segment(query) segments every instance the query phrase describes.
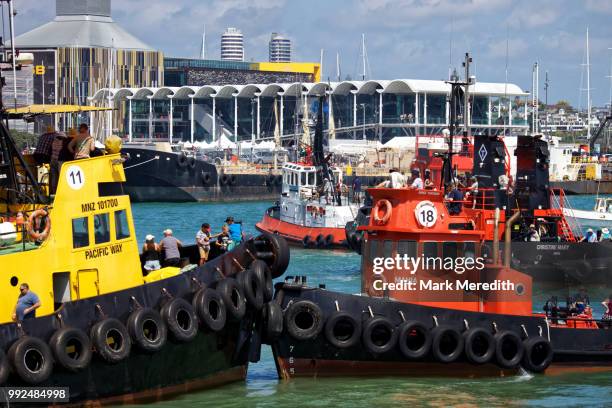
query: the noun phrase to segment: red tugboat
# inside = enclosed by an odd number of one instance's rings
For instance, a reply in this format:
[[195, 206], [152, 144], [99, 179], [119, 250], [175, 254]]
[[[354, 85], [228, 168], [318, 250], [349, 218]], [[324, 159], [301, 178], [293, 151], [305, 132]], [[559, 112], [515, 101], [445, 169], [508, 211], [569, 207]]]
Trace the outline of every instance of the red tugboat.
[[[358, 375], [455, 375], [462, 376], [503, 375], [516, 372], [521, 368], [533, 373], [566, 369], [612, 370], [612, 332], [608, 314], [598, 319], [583, 291], [588, 285], [591, 296], [605, 299], [610, 292], [608, 274], [581, 276], [576, 268], [574, 279], [567, 279], [566, 270], [548, 268], [548, 274], [536, 274], [531, 267], [521, 271], [512, 265], [519, 259], [513, 237], [521, 231], [520, 223], [535, 217], [550, 227], [549, 232], [561, 237], [563, 243], [522, 242], [533, 253], [542, 253], [538, 246], [559, 246], [576, 241], [559, 210], [541, 204], [550, 198], [546, 188], [534, 187], [535, 181], [518, 171], [514, 194], [497, 185], [500, 179], [492, 177], [500, 169], [506, 173], [498, 138], [475, 137], [475, 151], [483, 148], [492, 154], [480, 154], [474, 165], [479, 181], [489, 177], [491, 188], [481, 187], [477, 206], [464, 200], [449, 201], [442, 190], [369, 189], [374, 204], [367, 224], [358, 228], [364, 232], [362, 248], [362, 295], [349, 295], [306, 286], [305, 278], [289, 278], [276, 286], [275, 299], [285, 327], [268, 323], [267, 339], [271, 344], [280, 377]], [[541, 166], [546, 164], [537, 160], [546, 150], [536, 138], [521, 139], [521, 158]], [[451, 96], [451, 118], [457, 117], [456, 100], [464, 83], [453, 81]], [[444, 190], [452, 180], [452, 147], [446, 158], [443, 174]], [[567, 298], [567, 307], [557, 300]], [[451, 137], [455, 126], [453, 118], [451, 122]], [[564, 257], [558, 248], [556, 257]], [[574, 289], [581, 294], [572, 296]]]
[[321, 97], [312, 152], [302, 163], [286, 163], [282, 169], [282, 193], [278, 205], [268, 208], [263, 218], [256, 226], [259, 231], [277, 234], [285, 238], [289, 242], [307, 247], [326, 248], [347, 248], [345, 225], [354, 220], [359, 207], [349, 201], [348, 194], [343, 194], [342, 170], [328, 165], [329, 157], [325, 157], [323, 149], [322, 112], [323, 100]]

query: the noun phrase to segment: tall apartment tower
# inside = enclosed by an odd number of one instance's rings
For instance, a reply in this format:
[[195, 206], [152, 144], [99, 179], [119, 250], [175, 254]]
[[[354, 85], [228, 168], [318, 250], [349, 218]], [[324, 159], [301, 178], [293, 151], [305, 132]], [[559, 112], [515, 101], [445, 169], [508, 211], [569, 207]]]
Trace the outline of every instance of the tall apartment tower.
[[271, 38], [269, 44], [269, 62], [291, 62], [291, 41], [277, 33], [272, 33]]
[[240, 61], [244, 61], [244, 46], [243, 35], [241, 31], [235, 28], [230, 27], [222, 34], [221, 39], [221, 60]]

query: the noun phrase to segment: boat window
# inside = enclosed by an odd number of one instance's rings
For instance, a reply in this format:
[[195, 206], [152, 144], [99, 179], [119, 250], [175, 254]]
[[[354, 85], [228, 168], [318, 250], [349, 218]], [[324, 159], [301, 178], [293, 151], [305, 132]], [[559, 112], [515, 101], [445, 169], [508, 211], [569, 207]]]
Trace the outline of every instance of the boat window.
[[73, 248], [80, 248], [89, 246], [89, 234], [88, 217], [83, 217], [79, 218], [72, 219], [73, 244]]
[[129, 225], [128, 223], [126, 210], [119, 210], [115, 212], [115, 229], [116, 239], [124, 239], [130, 237]]
[[379, 241], [377, 240], [370, 240], [368, 245], [365, 246], [365, 250], [367, 251], [367, 259], [371, 262], [373, 262], [373, 259], [378, 256], [377, 254]]
[[438, 255], [438, 243], [436, 242], [424, 242], [423, 245], [423, 255], [425, 258], [432, 257], [437, 257]]
[[443, 258], [450, 258], [454, 259], [457, 258], [458, 254], [458, 243], [456, 242], [444, 242], [443, 245]]
[[95, 244], [100, 244], [105, 243], [110, 241], [109, 215], [110, 214], [106, 213], [102, 214], [94, 214], [94, 228]]
[[469, 259], [475, 259], [476, 251], [476, 247], [474, 242], [465, 242], [463, 245], [463, 254], [464, 258]]
[[305, 185], [307, 184], [306, 181], [306, 174], [307, 173], [303, 172], [299, 174], [301, 174], [301, 185]]
[[315, 185], [315, 173], [313, 172], [309, 172], [308, 175], [308, 185]]
[[385, 240], [383, 246], [383, 256], [386, 257], [392, 257], [393, 255], [392, 250], [393, 252], [393, 241], [391, 240]]
[[398, 243], [398, 248], [397, 253], [400, 255], [406, 255], [409, 257], [415, 257], [416, 255], [416, 250], [417, 246], [415, 241], [401, 240]]

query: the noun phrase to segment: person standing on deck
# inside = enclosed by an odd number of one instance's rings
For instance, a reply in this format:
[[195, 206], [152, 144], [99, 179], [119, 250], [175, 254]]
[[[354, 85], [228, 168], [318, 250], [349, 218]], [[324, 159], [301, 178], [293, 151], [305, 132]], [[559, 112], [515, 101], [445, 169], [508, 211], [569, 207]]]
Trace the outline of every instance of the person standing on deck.
[[20, 321], [31, 318], [35, 318], [35, 310], [41, 306], [41, 303], [39, 298], [34, 292], [30, 291], [28, 283], [22, 283], [20, 286], [20, 294], [17, 301], [12, 317], [16, 321]]
[[82, 123], [79, 127], [79, 132], [77, 136], [72, 140], [68, 146], [69, 151], [74, 154], [74, 159], [83, 159], [90, 158], [90, 154], [95, 150], [95, 142], [93, 138], [89, 133], [87, 124]]
[[167, 229], [163, 232], [165, 237], [160, 241], [160, 248], [163, 252], [165, 256], [164, 262], [164, 266], [173, 266], [178, 267], [180, 263], [180, 253], [179, 249], [183, 246], [181, 242], [173, 236], [173, 232], [171, 229]]

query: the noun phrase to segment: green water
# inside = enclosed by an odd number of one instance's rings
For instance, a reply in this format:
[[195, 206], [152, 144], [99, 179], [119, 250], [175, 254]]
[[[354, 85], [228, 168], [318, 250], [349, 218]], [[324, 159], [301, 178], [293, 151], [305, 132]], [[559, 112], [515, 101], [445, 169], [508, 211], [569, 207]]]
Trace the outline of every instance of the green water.
[[[264, 345], [261, 362], [250, 365], [247, 381], [201, 392], [183, 395], [176, 399], [149, 405], [153, 407], [408, 407], [428, 406], [433, 407], [491, 407], [514, 406], [547, 407], [612, 407], [612, 372], [550, 376], [533, 376], [527, 374], [504, 378], [473, 379], [405, 378], [348, 378], [298, 379], [287, 382], [278, 380], [270, 348]], [[135, 204], [133, 209], [138, 238], [152, 232], [158, 239], [163, 229], [171, 227], [179, 239], [191, 244], [201, 222], [210, 222], [216, 232], [229, 214], [242, 221], [246, 232], [256, 233], [254, 226], [270, 203], [266, 202], [249, 203], [197, 204]], [[360, 260], [358, 255], [341, 251], [325, 251], [292, 249], [288, 275], [307, 275], [311, 285], [325, 282], [329, 289], [352, 293], [359, 292], [360, 281], [358, 271]], [[574, 208], [592, 208], [592, 197], [571, 197]]]

